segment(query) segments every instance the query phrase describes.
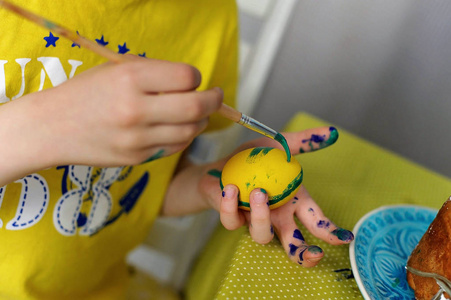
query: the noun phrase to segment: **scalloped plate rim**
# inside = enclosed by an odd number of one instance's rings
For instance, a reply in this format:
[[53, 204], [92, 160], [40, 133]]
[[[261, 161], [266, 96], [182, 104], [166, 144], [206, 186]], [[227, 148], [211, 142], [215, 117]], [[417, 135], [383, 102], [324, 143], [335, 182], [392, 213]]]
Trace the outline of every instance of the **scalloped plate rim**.
[[439, 210], [421, 205], [407, 204], [395, 204], [393, 205], [385, 205], [377, 208], [370, 211], [360, 218], [354, 227], [352, 231], [355, 236], [354, 240], [350, 243], [349, 252], [351, 266], [353, 274], [361, 293], [365, 300], [374, 300], [369, 295], [364, 285], [357, 268], [357, 264], [355, 254], [355, 242], [357, 237], [358, 231], [364, 222], [370, 217], [378, 213], [389, 209], [404, 208], [415, 208], [425, 210], [437, 214]]

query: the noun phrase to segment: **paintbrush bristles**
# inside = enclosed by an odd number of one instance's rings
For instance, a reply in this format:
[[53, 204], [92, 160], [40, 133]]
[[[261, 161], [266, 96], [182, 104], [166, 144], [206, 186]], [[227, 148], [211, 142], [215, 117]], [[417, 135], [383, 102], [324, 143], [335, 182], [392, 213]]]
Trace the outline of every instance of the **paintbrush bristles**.
[[74, 32], [60, 25], [48, 20], [43, 17], [33, 13], [18, 6], [9, 2], [4, 0], [0, 0], [0, 5], [6, 9], [17, 14], [18, 15], [23, 17], [38, 25], [39, 25], [64, 37], [70, 40], [84, 48], [88, 49], [109, 60], [114, 62], [119, 63], [124, 61], [124, 57], [120, 54], [116, 53], [111, 50], [85, 38]]

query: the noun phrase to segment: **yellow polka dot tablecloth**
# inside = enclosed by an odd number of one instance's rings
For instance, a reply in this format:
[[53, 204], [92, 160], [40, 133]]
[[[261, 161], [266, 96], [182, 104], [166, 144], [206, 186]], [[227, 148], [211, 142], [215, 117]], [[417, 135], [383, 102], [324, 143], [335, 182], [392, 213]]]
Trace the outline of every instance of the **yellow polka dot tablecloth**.
[[[200, 256], [194, 267], [184, 292], [186, 299], [193, 300], [232, 299], [363, 299], [352, 273], [348, 245], [332, 246], [314, 237], [303, 226], [299, 226], [307, 243], [317, 245], [322, 248], [325, 254], [318, 266], [311, 268], [305, 268], [290, 261], [281, 244], [277, 239], [266, 245], [254, 243], [245, 227], [235, 231], [228, 231], [220, 225]], [[296, 156], [304, 170], [304, 185], [328, 217], [338, 226], [351, 230], [362, 216], [372, 210], [385, 205], [398, 204], [414, 204], [439, 209], [451, 194], [451, 180], [405, 159], [394, 153], [381, 148], [337, 127], [339, 134], [339, 140], [332, 146], [317, 152], [306, 153]], [[299, 113], [287, 124], [286, 131], [294, 131], [323, 126], [334, 126], [305, 113]]]

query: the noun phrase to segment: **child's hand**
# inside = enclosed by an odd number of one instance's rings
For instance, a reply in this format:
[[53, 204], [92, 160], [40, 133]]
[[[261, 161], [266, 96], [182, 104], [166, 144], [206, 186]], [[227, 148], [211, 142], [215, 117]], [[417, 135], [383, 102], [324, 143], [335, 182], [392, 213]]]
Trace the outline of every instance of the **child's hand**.
[[206, 128], [209, 115], [218, 110], [222, 102], [222, 90], [215, 89], [199, 92], [195, 90], [201, 82], [200, 72], [193, 67], [185, 64], [129, 56], [129, 61], [120, 64], [106, 63], [82, 73], [56, 87], [36, 94], [40, 94], [39, 98], [29, 99], [25, 98], [13, 101], [11, 105], [32, 107], [33, 135], [30, 139], [38, 144], [43, 142], [47, 144], [52, 165], [71, 164], [79, 164], [101, 166], [116, 166], [137, 164], [153, 157], [166, 156], [185, 149], [199, 133]]
[[[269, 196], [257, 188], [251, 193], [250, 200], [251, 212], [240, 210], [237, 205], [237, 196], [239, 192], [236, 186], [229, 185], [224, 187], [222, 199], [210, 198], [214, 207], [219, 210], [222, 224], [229, 230], [237, 229], [247, 223], [252, 238], [257, 242], [263, 244], [270, 242], [276, 233], [291, 260], [306, 267], [314, 267], [324, 255], [322, 249], [317, 246], [307, 244], [295, 222], [294, 215], [315, 236], [330, 244], [336, 245], [350, 243], [354, 237], [350, 231], [338, 227], [327, 218], [302, 185], [294, 198], [289, 202], [274, 210], [270, 210], [267, 204]], [[318, 150], [333, 144], [339, 135], [333, 127], [313, 129], [301, 132], [284, 134], [289, 144], [293, 154]], [[239, 150], [258, 146], [281, 147], [275, 142], [265, 138], [253, 141], [243, 146]], [[214, 184], [218, 185], [218, 180], [211, 176], [204, 178], [203, 185], [211, 193], [219, 190], [213, 187]]]

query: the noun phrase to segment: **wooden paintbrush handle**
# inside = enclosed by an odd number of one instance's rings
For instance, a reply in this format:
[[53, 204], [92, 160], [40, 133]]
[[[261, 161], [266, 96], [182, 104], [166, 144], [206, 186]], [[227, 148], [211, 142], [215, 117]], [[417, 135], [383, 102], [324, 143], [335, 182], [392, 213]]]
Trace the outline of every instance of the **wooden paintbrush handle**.
[[242, 114], [242, 113], [227, 105], [223, 103], [221, 107], [218, 112], [218, 113], [227, 118], [237, 123], [241, 120]]

